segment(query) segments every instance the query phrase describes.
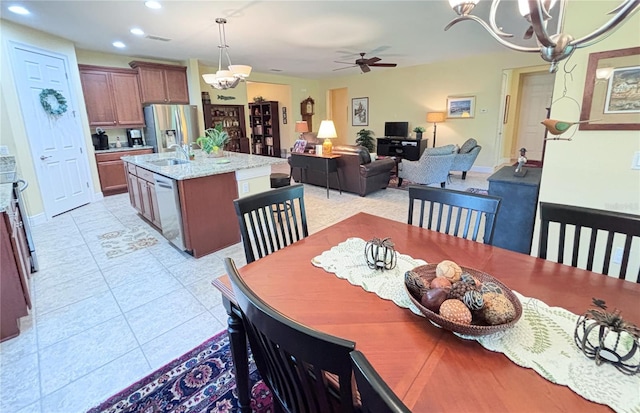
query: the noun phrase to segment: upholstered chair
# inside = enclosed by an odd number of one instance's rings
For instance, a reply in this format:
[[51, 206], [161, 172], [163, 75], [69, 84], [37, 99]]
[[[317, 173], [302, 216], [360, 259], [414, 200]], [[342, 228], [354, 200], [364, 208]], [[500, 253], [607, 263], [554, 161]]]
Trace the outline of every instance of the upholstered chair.
[[406, 179], [414, 183], [426, 185], [436, 183], [440, 183], [441, 187], [444, 188], [455, 157], [455, 145], [447, 145], [445, 146], [425, 149], [422, 155], [418, 161], [413, 161], [403, 160], [399, 165], [398, 186], [402, 185], [402, 180]]
[[451, 166], [451, 171], [462, 171], [462, 180], [466, 179], [466, 173], [470, 170], [478, 155], [481, 149], [481, 146], [477, 144], [477, 140], [470, 138], [461, 146], [458, 152], [455, 156], [452, 167]]

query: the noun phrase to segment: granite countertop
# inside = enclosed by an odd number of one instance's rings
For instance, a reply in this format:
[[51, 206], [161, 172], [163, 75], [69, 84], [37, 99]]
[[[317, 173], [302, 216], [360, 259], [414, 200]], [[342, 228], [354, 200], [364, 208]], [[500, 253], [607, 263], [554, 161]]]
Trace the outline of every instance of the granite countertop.
[[149, 146], [145, 145], [143, 146], [139, 146], [131, 147], [125, 146], [118, 148], [112, 148], [104, 150], [96, 150], [93, 152], [98, 153], [103, 153], [122, 152], [136, 150], [149, 149], [153, 149], [153, 146]]
[[9, 206], [12, 199], [12, 193], [13, 183], [5, 183], [0, 185], [0, 213], [6, 211]]
[[224, 152], [226, 156], [219, 158], [213, 158], [209, 157], [200, 150], [195, 150], [195, 159], [187, 163], [174, 165], [162, 166], [149, 162], [169, 158], [177, 158], [184, 161], [184, 156], [180, 153], [170, 152], [131, 156], [126, 156], [122, 157], [122, 161], [134, 164], [148, 170], [176, 180], [183, 180], [213, 175], [233, 172], [244, 169], [248, 169], [286, 163], [287, 159], [233, 152]]

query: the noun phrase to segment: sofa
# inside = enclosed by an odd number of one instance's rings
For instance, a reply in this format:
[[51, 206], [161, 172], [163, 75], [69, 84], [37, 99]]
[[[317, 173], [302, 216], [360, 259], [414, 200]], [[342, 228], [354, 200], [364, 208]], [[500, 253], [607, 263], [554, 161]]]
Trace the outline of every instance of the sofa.
[[398, 187], [402, 184], [403, 179], [419, 184], [426, 185], [438, 183], [444, 188], [450, 171], [456, 155], [456, 149], [455, 145], [447, 145], [445, 146], [425, 149], [419, 160], [415, 161], [402, 160], [399, 166], [398, 177]]
[[481, 146], [477, 144], [476, 140], [472, 138], [466, 140], [455, 155], [453, 163], [451, 167], [451, 171], [462, 171], [462, 180], [466, 179], [466, 173], [470, 170], [478, 155], [481, 149]]
[[[341, 189], [344, 191], [354, 193], [363, 196], [380, 189], [386, 189], [389, 183], [391, 170], [395, 168], [395, 160], [391, 158], [381, 159], [372, 162], [369, 152], [365, 147], [353, 145], [334, 145], [331, 153], [341, 155], [337, 160], [337, 166]], [[301, 168], [292, 168], [292, 178], [297, 182], [302, 182], [324, 187], [326, 183], [326, 175], [320, 171], [308, 169], [303, 172]], [[338, 189], [338, 180], [335, 173], [329, 175], [329, 188]]]

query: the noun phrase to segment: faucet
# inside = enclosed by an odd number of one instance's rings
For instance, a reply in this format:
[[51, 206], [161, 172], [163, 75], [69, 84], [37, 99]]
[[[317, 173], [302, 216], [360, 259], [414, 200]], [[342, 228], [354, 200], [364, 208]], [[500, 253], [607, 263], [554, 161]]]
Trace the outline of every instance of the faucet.
[[188, 151], [189, 145], [185, 144], [186, 145], [180, 145], [176, 143], [174, 143], [167, 148], [170, 149], [174, 147], [175, 147], [179, 149], [185, 157], [186, 160], [189, 161], [189, 149]]

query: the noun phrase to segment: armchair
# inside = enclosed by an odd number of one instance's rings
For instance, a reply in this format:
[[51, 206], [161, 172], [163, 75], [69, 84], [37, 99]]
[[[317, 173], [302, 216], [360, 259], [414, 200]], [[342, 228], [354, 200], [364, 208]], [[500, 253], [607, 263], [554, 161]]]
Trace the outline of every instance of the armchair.
[[447, 146], [426, 149], [418, 161], [412, 161], [402, 160], [399, 166], [398, 182], [398, 186], [402, 185], [402, 180], [406, 179], [414, 183], [426, 185], [436, 183], [440, 183], [441, 187], [444, 188], [455, 157], [455, 145], [445, 145]]
[[470, 170], [478, 155], [481, 149], [481, 146], [477, 144], [477, 140], [470, 138], [461, 146], [459, 151], [455, 155], [455, 157], [451, 169], [453, 171], [462, 171], [462, 180], [466, 179], [466, 173]]

